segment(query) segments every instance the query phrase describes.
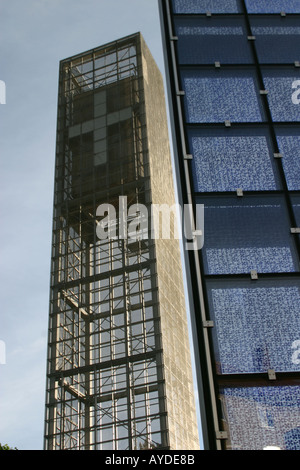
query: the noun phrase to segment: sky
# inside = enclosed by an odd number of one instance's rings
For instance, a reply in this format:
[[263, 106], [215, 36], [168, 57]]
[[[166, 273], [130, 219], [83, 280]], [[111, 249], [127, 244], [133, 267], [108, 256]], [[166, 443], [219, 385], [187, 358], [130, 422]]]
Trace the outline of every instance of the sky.
[[109, 42], [140, 31], [143, 35], [160, 69], [164, 73], [159, 14], [157, 0], [0, 0], [0, 80], [4, 82], [6, 91], [5, 104], [0, 104], [0, 297], [0, 345], [5, 347], [5, 355], [0, 358], [0, 443], [23, 450], [43, 450], [45, 388], [46, 384], [46, 361], [50, 270], [53, 190], [54, 184], [55, 143], [59, 61], [63, 59]]

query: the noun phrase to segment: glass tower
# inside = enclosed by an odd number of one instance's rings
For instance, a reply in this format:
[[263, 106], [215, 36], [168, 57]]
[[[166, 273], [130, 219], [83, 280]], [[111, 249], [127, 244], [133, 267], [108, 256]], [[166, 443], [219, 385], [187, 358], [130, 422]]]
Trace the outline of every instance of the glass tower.
[[[193, 389], [191, 361], [179, 244], [177, 237], [154, 237], [148, 218], [152, 205], [169, 204], [174, 200], [173, 179], [170, 156], [166, 112], [162, 77], [141, 35], [138, 33], [64, 60], [60, 63], [53, 226], [45, 432], [45, 450], [108, 450], [173, 449], [198, 449], [199, 443]], [[175, 233], [174, 225], [170, 225], [170, 232]]]
[[299, 273], [300, 193], [300, 0], [159, 0], [166, 65], [177, 176], [182, 203], [204, 204], [205, 219], [204, 246], [200, 251], [186, 253], [186, 259], [191, 307], [194, 320], [194, 336], [198, 352], [197, 367], [204, 440], [206, 449], [235, 450], [258, 450], [274, 446], [283, 450], [300, 450], [300, 277]]

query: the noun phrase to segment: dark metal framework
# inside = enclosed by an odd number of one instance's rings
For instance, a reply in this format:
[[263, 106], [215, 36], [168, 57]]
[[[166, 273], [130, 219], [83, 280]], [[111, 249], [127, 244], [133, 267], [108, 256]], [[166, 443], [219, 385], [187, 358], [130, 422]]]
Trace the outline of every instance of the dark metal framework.
[[46, 449], [134, 449], [158, 447], [168, 447], [165, 418], [164, 391], [161, 363], [160, 329], [157, 306], [156, 277], [153, 249], [149, 241], [141, 241], [131, 244], [126, 240], [97, 240], [95, 221], [97, 206], [105, 201], [118, 208], [119, 195], [126, 196], [130, 204], [147, 203], [147, 157], [141, 69], [141, 56], [137, 37], [126, 39], [61, 62], [59, 108], [52, 266], [48, 380], [47, 392]]
[[[163, 114], [163, 87], [156, 79], [156, 67], [139, 33], [61, 61], [60, 67], [52, 254], [45, 430], [45, 450], [75, 449], [80, 450], [135, 450], [156, 448], [167, 449], [174, 445], [174, 434], [180, 446], [185, 442], [173, 431], [172, 414], [167, 408], [167, 395], [171, 403], [174, 386], [167, 383], [165, 366], [168, 343], [166, 338], [163, 352], [161, 308], [168, 305], [159, 300], [159, 289], [164, 298], [168, 297], [168, 288], [164, 283], [172, 273], [163, 276], [158, 269], [159, 243], [151, 238], [151, 223], [148, 236], [135, 239], [121, 235], [123, 210], [120, 206], [120, 197], [126, 198], [127, 208], [143, 204], [148, 210], [156, 195], [151, 170], [156, 142], [150, 147], [150, 134], [158, 124], [151, 120], [150, 112]], [[96, 209], [102, 204], [110, 204], [115, 210], [115, 218], [107, 228], [108, 238], [98, 236], [99, 220]], [[164, 144], [158, 149], [157, 161], [164, 157], [167, 174], [172, 176], [168, 161], [168, 141], [164, 133], [166, 119], [160, 125]], [[145, 106], [150, 89], [155, 90], [160, 103], [150, 111], [151, 103]], [[128, 215], [125, 222], [128, 229], [136, 215]], [[175, 321], [180, 302], [170, 312]], [[187, 415], [191, 419], [193, 410], [188, 408]], [[189, 380], [180, 387], [189, 387]], [[189, 371], [188, 362], [183, 366]], [[187, 338], [187, 330], [181, 337]], [[110, 230], [115, 230], [113, 237]]]
[[[283, 226], [294, 254], [294, 263], [292, 269], [280, 270], [252, 270], [248, 272], [240, 272], [224, 268], [218, 272], [209, 270], [205, 245], [214, 239], [217, 230], [222, 231], [222, 217], [219, 226], [213, 224], [212, 217], [205, 218], [204, 250], [198, 253], [186, 252], [186, 259], [191, 307], [194, 317], [194, 338], [197, 345], [198, 383], [202, 420], [202, 428], [205, 448], [211, 450], [250, 449], [255, 450], [272, 445], [285, 449], [300, 449], [299, 394], [299, 360], [278, 371], [262, 353], [258, 371], [245, 370], [223, 371], [220, 343], [228, 341], [232, 347], [230, 330], [237, 329], [237, 336], [242, 332], [236, 323], [227, 327], [227, 338], [218, 323], [222, 317], [222, 313], [216, 318], [212, 289], [228, 289], [229, 293], [242, 287], [262, 289], [268, 282], [271, 287], [284, 285], [295, 286], [294, 309], [300, 311], [299, 293], [300, 289], [299, 266], [300, 248], [299, 185], [295, 188], [289, 187], [287, 173], [283, 166], [285, 157], [278, 143], [278, 133], [288, 128], [293, 135], [300, 135], [299, 117], [288, 119], [275, 117], [264, 77], [265, 70], [275, 70], [279, 73], [287, 70], [300, 79], [299, 54], [291, 61], [278, 58], [278, 62], [261, 58], [262, 46], [258, 49], [254, 29], [255, 21], [261, 19], [265, 28], [272, 26], [273, 19], [278, 19], [283, 27], [290, 20], [300, 27], [300, 9], [295, 10], [295, 14], [272, 10], [272, 1], [268, 13], [251, 10], [252, 0], [232, 2], [215, 2], [159, 0], [173, 135], [177, 177], [182, 203], [203, 203], [206, 207], [226, 205], [229, 201], [241, 210], [256, 199], [257, 207], [269, 197], [279, 197], [283, 202], [287, 215], [286, 220], [275, 220], [271, 237], [276, 238], [277, 224]], [[208, 191], [199, 189], [195, 180], [194, 151], [190, 135], [204, 136], [208, 139], [216, 135], [225, 136], [224, 131], [256, 135], [263, 129], [270, 135], [270, 151], [274, 157], [272, 164], [278, 177], [277, 187], [270, 190], [236, 188], [221, 190], [216, 186]], [[220, 121], [206, 118], [191, 120], [189, 113], [189, 104], [194, 110], [201, 109], [200, 93], [191, 105], [191, 90], [186, 90], [184, 76], [190, 77], [195, 69], [198, 77], [205, 76], [220, 71], [238, 77], [241, 71], [249, 71], [255, 76], [263, 119], [259, 122], [251, 119], [241, 119]], [[215, 21], [220, 25], [239, 26], [241, 21], [244, 25], [248, 51], [252, 60], [245, 63], [242, 59], [236, 63], [233, 58], [237, 50], [223, 49], [223, 57], [230, 60], [219, 61], [219, 49], [202, 42], [206, 35], [197, 36], [197, 23], [209, 27], [209, 21]], [[271, 319], [275, 301], [265, 304], [266, 311], [257, 315], [257, 322], [252, 333], [259, 335], [267, 318]], [[278, 346], [278, 350], [282, 350], [280, 330], [286, 327], [288, 311], [281, 314], [282, 323], [272, 339]], [[223, 318], [227, 321], [226, 310], [233, 309], [235, 300], [228, 295], [223, 306]], [[211, 46], [212, 61], [204, 62], [201, 46], [207, 52]], [[236, 307], [240, 309], [240, 322], [243, 314], [245, 300], [240, 299]], [[296, 316], [294, 326], [295, 334], [299, 336], [299, 320]], [[213, 11], [206, 11], [206, 4], [221, 6]], [[228, 3], [235, 4], [236, 10], [226, 10]], [[287, 391], [286, 397], [280, 403], [281, 391]], [[250, 231], [245, 239], [250, 244], [251, 235]], [[178, 35], [180, 19], [183, 33]], [[223, 246], [229, 243], [224, 233]], [[242, 228], [236, 225], [233, 230], [237, 231]], [[190, 32], [185, 32], [183, 28], [190, 28]], [[188, 46], [182, 45], [185, 38]], [[282, 50], [286, 47], [282, 39]]]

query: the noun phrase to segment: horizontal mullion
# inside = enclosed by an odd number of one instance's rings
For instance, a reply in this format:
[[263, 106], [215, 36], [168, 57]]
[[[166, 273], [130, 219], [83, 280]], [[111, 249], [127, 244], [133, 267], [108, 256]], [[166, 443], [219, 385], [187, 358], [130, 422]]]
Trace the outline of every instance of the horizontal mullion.
[[[193, 194], [196, 197], [203, 197], [207, 198], [220, 197], [224, 196], [225, 197], [237, 197], [236, 189], [231, 191], [228, 191], [224, 192], [220, 191], [200, 192], [194, 191]], [[286, 191], [282, 189], [281, 189], [276, 190], [264, 191], [259, 190], [255, 191], [256, 190], [243, 190], [243, 196], [239, 196], [239, 199], [242, 199], [243, 197], [250, 196], [256, 196], [263, 195], [261, 196], [276, 195], [282, 195], [286, 194], [287, 191]], [[235, 188], [238, 189], [240, 188]]]
[[[214, 13], [209, 11], [206, 13], [204, 12], [200, 13], [196, 13], [172, 12], [172, 14], [176, 19], [181, 17], [185, 18], [192, 17], [190, 18], [201, 17], [217, 17], [221, 18], [228, 17], [228, 18], [235, 17], [233, 18], [239, 17], [244, 18], [245, 16], [244, 12]], [[278, 13], [249, 13], [248, 11], [247, 15], [250, 19], [255, 18], [278, 17], [282, 17], [281, 13], [277, 12]], [[291, 18], [300, 19], [300, 13], [285, 13], [286, 17]], [[206, 14], [209, 13], [209, 15]]]
[[270, 380], [269, 376], [267, 371], [263, 373], [245, 374], [231, 374], [217, 375], [216, 379], [219, 386], [228, 387], [238, 387], [243, 386], [247, 387], [266, 386], [283, 386], [281, 385], [300, 386], [300, 372], [278, 372], [277, 373], [275, 369], [276, 379]]
[[[245, 273], [223, 274], [225, 273], [217, 274], [208, 274], [203, 271], [202, 273], [204, 280], [218, 280], [222, 279], [227, 280], [236, 280], [238, 281], [242, 279], [246, 279], [251, 280], [251, 273]], [[259, 278], [252, 282], [259, 282], [259, 279], [270, 280], [276, 279], [280, 279], [284, 280], [288, 278], [299, 278], [300, 282], [300, 275], [299, 277], [300, 272], [286, 272], [276, 273], [278, 272], [270, 273], [264, 273], [257, 271], [258, 277]]]

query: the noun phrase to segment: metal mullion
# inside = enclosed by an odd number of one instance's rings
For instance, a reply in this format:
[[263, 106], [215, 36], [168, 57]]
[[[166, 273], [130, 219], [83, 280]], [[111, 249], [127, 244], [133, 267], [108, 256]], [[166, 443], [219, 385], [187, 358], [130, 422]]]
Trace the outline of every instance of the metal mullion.
[[295, 386], [298, 381], [300, 385], [300, 372], [277, 372], [275, 368], [276, 375], [276, 379], [271, 381], [268, 377], [268, 369], [264, 372], [251, 373], [227, 374], [217, 374], [217, 379], [219, 383], [227, 386], [245, 384], [246, 387], [257, 386], [257, 383], [253, 382], [256, 380], [259, 384], [259, 386], [266, 386], [270, 385], [279, 386], [283, 383], [285, 384], [290, 383], [289, 381], [290, 379], [295, 380]]
[[[286, 179], [281, 159], [277, 159], [277, 165], [283, 190], [284, 190], [285, 199], [291, 222], [292, 225], [296, 226], [296, 223], [293, 209], [290, 197]], [[272, 141], [273, 146], [275, 153], [280, 153], [275, 130], [275, 122], [272, 117], [271, 110], [268, 102], [267, 95], [262, 97], [266, 114]], [[252, 49], [254, 56], [257, 73], [258, 78], [261, 86], [261, 90], [265, 89], [264, 88], [264, 83], [262, 71], [262, 67], [267, 66], [260, 63], [258, 57], [257, 51], [256, 50], [255, 41], [251, 41], [252, 43]], [[244, 10], [245, 15], [245, 19], [247, 26], [249, 34], [252, 34], [252, 31], [250, 17], [251, 17], [246, 8], [245, 0], [241, 0]], [[300, 244], [299, 240], [295, 240], [296, 247], [298, 252], [298, 257], [300, 260]], [[274, 64], [278, 70], [286, 66], [283, 64]], [[268, 17], [270, 14], [264, 14], [264, 17]], [[289, 123], [284, 122], [285, 127]], [[268, 68], [272, 65], [267, 64]]]
[[[287, 207], [291, 223], [291, 227], [297, 227], [292, 201], [291, 203], [291, 194], [289, 190], [281, 158], [278, 159], [278, 168], [280, 176], [283, 189], [283, 193], [285, 197], [285, 200]], [[275, 152], [281, 153], [277, 141], [276, 133], [275, 129], [275, 125], [279, 126], [272, 121], [271, 121], [270, 125], [272, 132], [271, 132], [274, 145], [275, 149], [276, 148]], [[300, 242], [299, 237], [296, 237], [295, 242], [296, 247], [298, 254], [298, 258], [300, 262]], [[291, 124], [284, 121], [284, 123], [280, 123], [286, 126]], [[295, 125], [300, 123], [293, 122]]]
[[[169, 60], [170, 70], [173, 75], [174, 84], [173, 97], [176, 114], [180, 144], [179, 157], [183, 158], [187, 155], [186, 147], [187, 137], [184, 122], [184, 111], [179, 93], [182, 88], [180, 77], [177, 73], [179, 69], [178, 64], [173, 37], [174, 24], [173, 24], [169, 0], [165, 1], [165, 12], [167, 19], [166, 31], [167, 41], [169, 45]], [[203, 341], [203, 345], [205, 352], [205, 358], [207, 381], [210, 392], [210, 401], [214, 429], [217, 430], [219, 426], [219, 421], [217, 407], [217, 402], [215, 394], [215, 386], [212, 367], [211, 352], [209, 344], [208, 332], [202, 328]], [[195, 252], [190, 254], [195, 271], [196, 283], [198, 288], [200, 313], [203, 323], [206, 317], [206, 312], [203, 298], [202, 279], [201, 269], [199, 263], [198, 253]], [[185, 160], [181, 169], [186, 185], [186, 194], [184, 198], [189, 204], [193, 204], [193, 196], [191, 191], [189, 169], [188, 162]], [[218, 450], [221, 450], [220, 442], [215, 439], [215, 445]], [[210, 427], [206, 422], [206, 426]]]

